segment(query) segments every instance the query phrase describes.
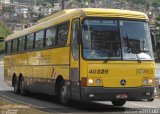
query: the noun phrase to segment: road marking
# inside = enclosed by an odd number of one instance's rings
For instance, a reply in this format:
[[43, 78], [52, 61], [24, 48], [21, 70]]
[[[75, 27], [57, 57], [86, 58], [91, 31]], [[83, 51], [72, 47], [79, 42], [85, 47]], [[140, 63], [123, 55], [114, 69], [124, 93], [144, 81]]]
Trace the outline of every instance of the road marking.
[[0, 95], [0, 96], [7, 99], [15, 102], [20, 103], [31, 106], [37, 108], [45, 108], [43, 107], [39, 107], [35, 105], [30, 104], [25, 102], [14, 99], [1, 94]]
[[155, 107], [144, 105], [133, 103], [127, 103], [129, 104], [137, 106], [145, 107], [150, 108], [157, 108]]
[[[46, 107], [41, 107], [28, 103], [14, 99], [6, 96], [0, 93], [0, 96], [9, 100], [13, 102], [22, 103], [20, 104], [29, 105], [31, 107], [38, 109], [46, 109], [43, 111], [47, 111], [52, 112], [53, 111], [53, 113], [61, 113], [55, 110], [50, 110], [45, 108]], [[52, 108], [53, 108], [53, 107], [52, 106]]]

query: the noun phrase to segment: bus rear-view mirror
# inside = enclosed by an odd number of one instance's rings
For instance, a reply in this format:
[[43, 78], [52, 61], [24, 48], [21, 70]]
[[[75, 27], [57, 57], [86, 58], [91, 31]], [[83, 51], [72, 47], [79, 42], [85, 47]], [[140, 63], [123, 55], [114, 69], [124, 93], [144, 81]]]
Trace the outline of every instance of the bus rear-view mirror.
[[157, 48], [156, 47], [156, 41], [155, 36], [153, 32], [151, 32], [151, 40], [153, 49]]

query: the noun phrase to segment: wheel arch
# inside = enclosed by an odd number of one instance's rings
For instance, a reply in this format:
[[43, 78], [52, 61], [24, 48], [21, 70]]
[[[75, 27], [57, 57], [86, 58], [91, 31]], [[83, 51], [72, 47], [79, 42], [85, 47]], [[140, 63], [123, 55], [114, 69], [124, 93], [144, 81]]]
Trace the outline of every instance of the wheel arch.
[[62, 83], [60, 82], [65, 80], [64, 79], [62, 75], [58, 75], [57, 79], [56, 77], [55, 86], [55, 95], [58, 96], [60, 84]]

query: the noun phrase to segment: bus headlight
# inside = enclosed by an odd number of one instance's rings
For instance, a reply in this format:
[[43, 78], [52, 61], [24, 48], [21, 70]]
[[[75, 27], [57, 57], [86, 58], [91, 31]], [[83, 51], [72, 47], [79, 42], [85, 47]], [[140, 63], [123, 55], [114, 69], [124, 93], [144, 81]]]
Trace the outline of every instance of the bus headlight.
[[153, 84], [153, 80], [152, 79], [148, 79], [148, 84]]
[[88, 84], [90, 85], [94, 83], [94, 80], [92, 79], [88, 79]]
[[96, 85], [100, 85], [102, 81], [100, 80], [102, 79], [96, 79], [95, 81]]
[[143, 81], [144, 86], [145, 85], [149, 84], [153, 84], [153, 80], [149, 78], [144, 78]]

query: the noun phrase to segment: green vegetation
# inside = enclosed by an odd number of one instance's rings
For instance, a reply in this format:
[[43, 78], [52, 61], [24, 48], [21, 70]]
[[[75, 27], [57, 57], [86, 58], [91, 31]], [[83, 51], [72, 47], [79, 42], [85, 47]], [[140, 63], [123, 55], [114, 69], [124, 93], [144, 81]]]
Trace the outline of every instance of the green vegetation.
[[4, 37], [5, 38], [8, 34], [9, 36], [10, 31], [4, 23], [0, 21], [0, 37]]
[[49, 3], [53, 5], [55, 1], [56, 2], [59, 0], [38, 0], [37, 3], [39, 5], [43, 5], [43, 4], [48, 2]]
[[128, 0], [126, 1], [131, 2], [137, 4], [147, 4], [148, 0]]
[[[146, 6], [147, 8], [150, 4], [151, 5], [154, 7], [160, 7], [160, 0], [117, 0], [115, 1], [119, 1], [123, 3], [126, 1], [129, 2], [136, 4], [141, 4]], [[61, 0], [37, 0], [36, 3], [37, 1], [37, 5], [43, 5], [45, 3], [49, 3], [53, 5], [55, 2], [59, 2]], [[23, 3], [21, 2], [31, 3], [35, 0], [12, 0], [10, 1], [15, 1], [20, 2]], [[89, 2], [93, 0], [82, 0], [84, 1], [88, 1]], [[72, 2], [75, 1], [81, 1], [79, 0], [72, 0]], [[101, 1], [105, 1], [107, 0], [103, 0]], [[64, 0], [67, 1], [69, 0]]]
[[154, 7], [160, 7], [160, 0], [153, 0], [152, 5]]
[[156, 26], [160, 27], [160, 17], [159, 15], [156, 19], [157, 21], [156, 22]]
[[[37, 5], [43, 5], [43, 4], [48, 2], [49, 3], [53, 5], [55, 1], [56, 2], [60, 0], [37, 0], [36, 3], [37, 1]], [[23, 3], [21, 2], [30, 3], [34, 1], [35, 0], [15, 0], [15, 1], [19, 2]]]
[[11, 6], [7, 6], [3, 8], [3, 12], [4, 12], [7, 13], [5, 12], [9, 13], [13, 13], [13, 10]]
[[156, 7], [154, 8], [159, 7], [160, 7], [160, 0], [126, 0], [127, 2], [131, 2], [135, 4], [141, 4], [146, 6], [147, 8], [150, 4], [150, 6]]
[[8, 34], [9, 36], [10, 31], [4, 23], [0, 21], [0, 53], [1, 55], [3, 48], [4, 50], [4, 43], [2, 42], [3, 38], [7, 37]]

